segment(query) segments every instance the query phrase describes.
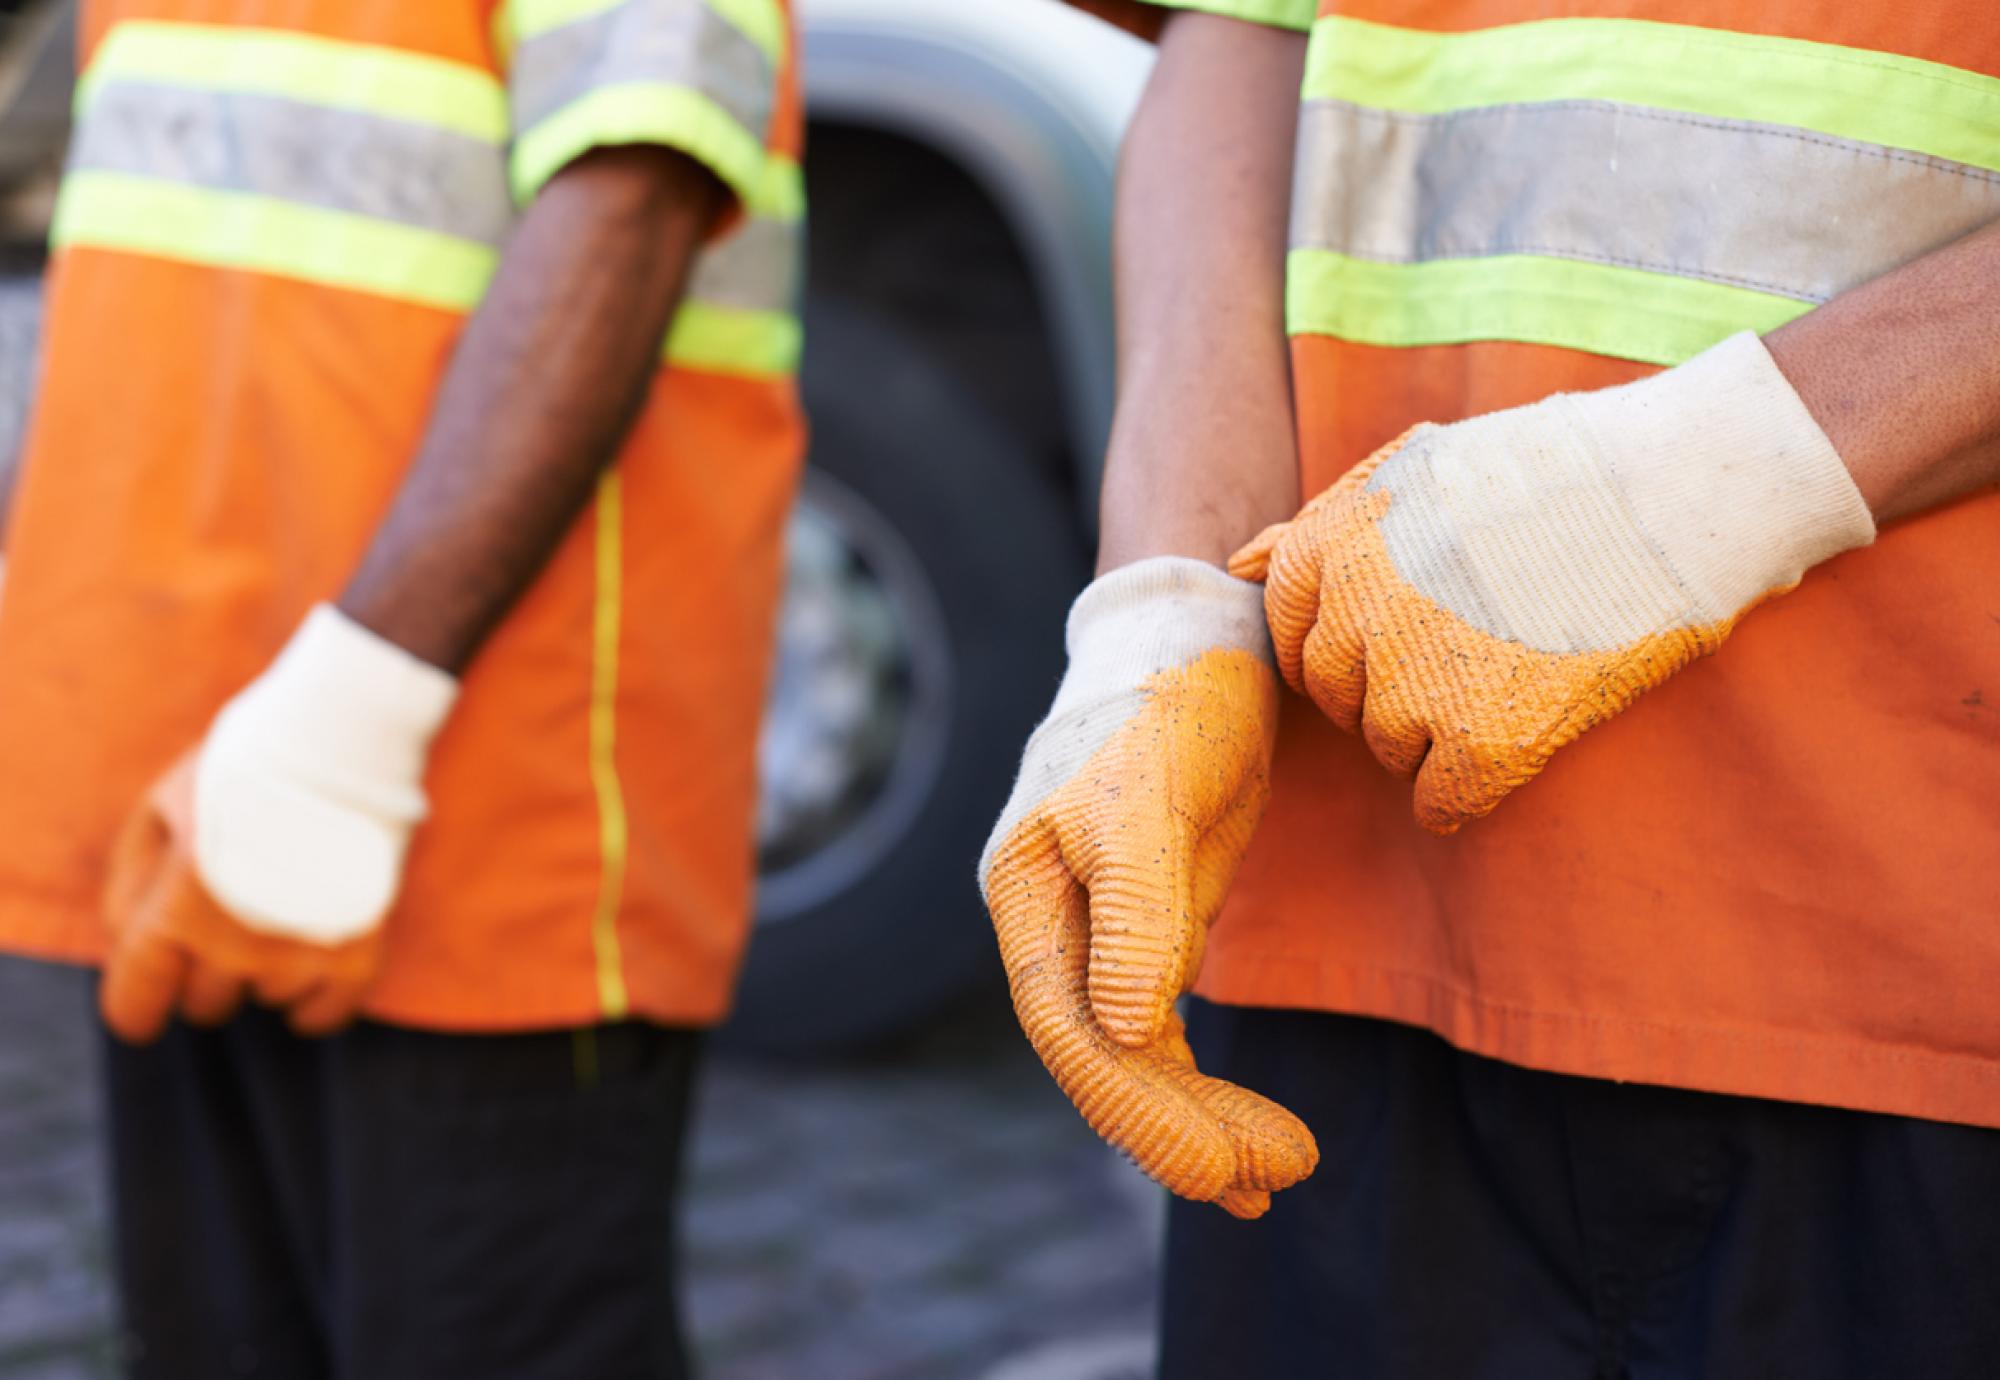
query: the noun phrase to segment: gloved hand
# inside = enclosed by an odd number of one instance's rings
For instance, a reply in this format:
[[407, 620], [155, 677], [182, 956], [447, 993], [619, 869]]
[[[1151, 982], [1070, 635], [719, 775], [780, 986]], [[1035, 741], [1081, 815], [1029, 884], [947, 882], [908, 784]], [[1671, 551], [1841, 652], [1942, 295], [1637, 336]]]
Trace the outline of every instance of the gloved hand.
[[1309, 1175], [1318, 1158], [1311, 1132], [1286, 1110], [1250, 1091], [1198, 1074], [1173, 1005], [1199, 969], [1205, 937], [1266, 803], [1277, 697], [1257, 590], [1200, 561], [1156, 557], [1104, 575], [1079, 596], [1068, 622], [1069, 668], [1048, 717], [1029, 741], [1016, 786], [980, 861], [980, 876], [1020, 1023], [1044, 1063], [1095, 1130], [1171, 1191], [1252, 1218], [1268, 1208], [1270, 1194]]
[[1283, 676], [1340, 726], [1358, 730], [1383, 766], [1415, 781], [1415, 818], [1442, 835], [1486, 813], [1541, 770], [1555, 752], [1697, 658], [1715, 651], [1749, 607], [1796, 584], [1808, 567], [1874, 539], [1874, 522], [1837, 453], [1757, 337], [1744, 332], [1676, 368], [1629, 385], [1540, 402], [1442, 427], [1421, 425], [1370, 457], [1285, 523], [1267, 531], [1231, 559], [1232, 573], [1266, 583], [1266, 612]]
[[154, 1039], [176, 1012], [198, 1025], [222, 1022], [248, 997], [283, 1009], [299, 1034], [325, 1034], [351, 1021], [380, 965], [380, 922], [396, 896], [409, 837], [427, 808], [422, 783], [429, 746], [456, 698], [456, 681], [326, 606], [315, 608], [269, 670], [222, 709], [199, 748], [172, 768], [141, 801], [113, 852], [106, 910], [114, 938], [99, 998], [103, 1015], [112, 1032], [133, 1043]]

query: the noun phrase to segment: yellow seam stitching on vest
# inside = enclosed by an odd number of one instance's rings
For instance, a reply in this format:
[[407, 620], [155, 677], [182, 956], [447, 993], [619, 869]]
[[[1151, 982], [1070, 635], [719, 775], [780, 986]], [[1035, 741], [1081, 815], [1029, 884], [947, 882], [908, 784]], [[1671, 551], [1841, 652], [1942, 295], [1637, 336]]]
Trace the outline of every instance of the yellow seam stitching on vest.
[[617, 923], [621, 908], [629, 845], [626, 806], [615, 757], [619, 640], [622, 618], [622, 498], [619, 474], [609, 470], [599, 482], [596, 509], [596, 589], [593, 616], [593, 649], [589, 725], [590, 773], [598, 804], [600, 827], [600, 881], [592, 928], [598, 990], [604, 1020], [624, 1019], [629, 1009]]

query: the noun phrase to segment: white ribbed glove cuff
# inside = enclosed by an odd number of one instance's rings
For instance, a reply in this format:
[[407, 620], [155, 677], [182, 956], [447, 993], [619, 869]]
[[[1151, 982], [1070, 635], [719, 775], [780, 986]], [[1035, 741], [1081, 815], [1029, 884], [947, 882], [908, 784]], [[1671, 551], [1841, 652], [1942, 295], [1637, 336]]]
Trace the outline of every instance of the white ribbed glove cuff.
[[457, 680], [352, 621], [332, 606], [316, 606], [270, 668], [219, 712], [196, 764], [195, 862], [209, 891], [244, 923], [266, 931], [330, 945], [351, 938], [376, 924], [395, 896], [409, 834], [426, 812], [422, 784], [430, 746], [457, 698]]
[[1234, 578], [1215, 566], [1190, 558], [1156, 556], [1103, 575], [1084, 590], [1072, 606], [1065, 635], [1070, 662], [1048, 715], [1029, 740], [1015, 787], [979, 861], [982, 886], [996, 848], [1031, 810], [1062, 786], [1141, 707], [1146, 680], [1216, 650], [1248, 650], [1268, 664], [1274, 663], [1260, 585]]
[[1234, 578], [1217, 567], [1188, 557], [1154, 557], [1122, 567], [1097, 579], [1080, 594], [1068, 615], [1065, 643], [1070, 663], [1050, 717], [1063, 712], [1066, 698], [1085, 699], [1134, 687], [1158, 672], [1185, 664], [1216, 648], [1248, 650], [1272, 664], [1273, 655], [1264, 615], [1262, 586]]
[[1873, 518], [1832, 444], [1755, 333], [1743, 331], [1672, 370], [1626, 386], [1555, 399], [1608, 464], [1641, 530], [1712, 622], [1733, 617], [1768, 592], [1795, 584], [1810, 567], [1875, 538]]

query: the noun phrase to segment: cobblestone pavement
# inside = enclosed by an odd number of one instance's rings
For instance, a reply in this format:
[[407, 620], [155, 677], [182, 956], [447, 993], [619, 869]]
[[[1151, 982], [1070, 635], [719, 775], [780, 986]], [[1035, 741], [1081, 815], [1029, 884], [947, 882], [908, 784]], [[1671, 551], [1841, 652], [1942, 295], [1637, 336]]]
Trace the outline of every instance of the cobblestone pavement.
[[[1159, 1206], [1154, 1190], [1099, 1145], [1042, 1072], [995, 992], [916, 1041], [866, 1059], [797, 1068], [717, 1058], [704, 1084], [693, 1152], [685, 1245], [689, 1322], [706, 1380], [1120, 1380], [1145, 1374]], [[77, 973], [0, 958], [0, 1380], [93, 1380], [111, 1375], [111, 1298], [108, 1283], [87, 978]], [[40, 312], [34, 278], [0, 278], [0, 446], [18, 432]]]
[[[1123, 1380], [1145, 1374], [1158, 1206], [1151, 1189], [1099, 1146], [1042, 1073], [995, 1000], [889, 1054], [804, 1069], [717, 1059], [706, 1078], [693, 1154], [686, 1242], [690, 1325], [708, 1380]], [[0, 1376], [7, 1380], [92, 1380], [109, 1375], [111, 1323], [93, 1061], [86, 1029], [89, 981], [75, 972], [0, 958]]]

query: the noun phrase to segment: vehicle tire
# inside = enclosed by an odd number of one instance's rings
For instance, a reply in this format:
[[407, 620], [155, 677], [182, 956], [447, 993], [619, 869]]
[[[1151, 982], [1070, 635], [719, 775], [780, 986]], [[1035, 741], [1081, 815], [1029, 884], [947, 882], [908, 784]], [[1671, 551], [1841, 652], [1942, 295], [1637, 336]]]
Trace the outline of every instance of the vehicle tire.
[[[819, 300], [808, 305], [808, 354], [801, 383], [814, 434], [803, 505], [841, 525], [896, 612], [910, 662], [895, 693], [906, 705], [891, 767], [856, 816], [807, 855], [767, 867], [734, 1015], [720, 1034], [725, 1046], [784, 1054], [816, 1053], [877, 1042], [911, 1027], [980, 980], [1000, 981], [997, 953], [973, 876], [978, 854], [1010, 787], [1024, 740], [1046, 708], [1061, 674], [1064, 610], [1086, 579], [1084, 544], [1070, 497], [925, 349], [890, 318], [848, 302]], [[767, 774], [796, 763], [766, 761]]]

